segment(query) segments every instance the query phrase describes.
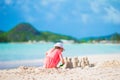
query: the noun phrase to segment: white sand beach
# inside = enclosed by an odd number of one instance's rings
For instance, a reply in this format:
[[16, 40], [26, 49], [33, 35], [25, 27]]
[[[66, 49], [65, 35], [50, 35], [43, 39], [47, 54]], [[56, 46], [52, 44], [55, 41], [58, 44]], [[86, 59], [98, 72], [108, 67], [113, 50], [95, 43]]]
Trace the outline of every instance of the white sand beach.
[[[103, 55], [101, 55], [87, 56], [89, 61], [89, 64], [94, 66], [87, 66], [83, 68], [79, 67], [71, 68], [72, 69], [66, 68], [67, 69], [62, 68], [54, 69], [45, 69], [41, 67], [33, 67], [35, 66], [29, 67], [23, 66], [21, 65], [20, 67], [13, 69], [4, 70], [0, 70], [0, 80], [120, 80], [120, 53], [117, 54]], [[83, 57], [78, 57], [81, 58]]]

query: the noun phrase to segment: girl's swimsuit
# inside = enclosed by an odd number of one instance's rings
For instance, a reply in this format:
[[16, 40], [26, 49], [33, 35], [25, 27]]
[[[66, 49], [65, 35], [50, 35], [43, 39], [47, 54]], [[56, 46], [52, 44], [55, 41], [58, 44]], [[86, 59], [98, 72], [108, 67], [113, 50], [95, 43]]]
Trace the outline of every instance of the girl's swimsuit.
[[59, 63], [61, 54], [62, 52], [58, 49], [53, 49], [55, 48], [51, 49], [47, 52], [47, 53], [46, 57], [44, 61], [44, 67], [47, 68], [56, 68], [58, 63]]

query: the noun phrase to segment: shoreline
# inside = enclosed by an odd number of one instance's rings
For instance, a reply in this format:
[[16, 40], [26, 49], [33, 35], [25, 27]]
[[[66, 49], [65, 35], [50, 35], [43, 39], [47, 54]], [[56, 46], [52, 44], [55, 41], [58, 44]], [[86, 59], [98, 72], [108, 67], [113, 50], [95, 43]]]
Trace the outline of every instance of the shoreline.
[[[9, 61], [0, 61], [0, 70], [8, 69], [12, 69], [17, 68], [20, 66], [29, 66], [27, 67], [32, 66], [39, 67], [43, 66], [43, 61], [44, 57], [43, 59], [39, 59], [29, 60], [23, 60]], [[90, 55], [92, 54], [88, 55], [82, 55], [77, 57], [81, 58], [84, 57], [88, 57], [88, 59], [89, 59], [91, 63], [97, 63], [102, 61], [106, 61], [110, 59], [113, 60], [114, 60], [114, 55], [116, 59], [119, 60], [120, 58], [120, 53], [113, 53], [115, 54], [112, 53], [110, 54], [94, 54]], [[72, 57], [76, 57], [78, 56], [74, 56]], [[102, 57], [101, 59], [99, 58]], [[70, 56], [69, 57], [70, 59]]]
[[24, 60], [10, 61], [0, 61], [0, 70], [8, 69], [12, 69], [11, 68], [13, 69], [16, 68], [20, 66], [34, 66], [39, 67], [43, 65], [43, 59], [37, 59], [35, 60]]

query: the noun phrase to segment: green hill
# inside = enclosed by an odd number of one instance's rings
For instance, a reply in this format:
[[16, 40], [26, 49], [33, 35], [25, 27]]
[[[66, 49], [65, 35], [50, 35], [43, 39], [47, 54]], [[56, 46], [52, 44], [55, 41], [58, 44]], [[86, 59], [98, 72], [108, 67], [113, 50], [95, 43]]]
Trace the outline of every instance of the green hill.
[[[50, 32], [41, 32], [34, 28], [31, 24], [27, 23], [19, 23], [21, 24], [16, 25], [13, 29], [7, 32], [3, 33], [0, 34], [1, 38], [0, 39], [1, 42], [7, 42], [5, 41], [12, 42], [25, 42], [30, 40], [33, 41], [31, 40], [41, 41], [39, 40], [50, 41], [55, 42], [61, 40], [59, 39], [72, 40], [76, 41], [76, 39], [72, 37], [64, 35], [54, 33]], [[4, 37], [4, 41], [3, 39]]]
[[58, 34], [50, 32], [42, 32], [41, 35], [42, 33], [41, 38], [42, 40], [49, 41], [54, 41], [52, 42], [60, 41], [62, 39], [68, 40], [72, 40], [76, 41], [78, 40], [74, 38], [69, 36], [63, 35]]
[[30, 24], [26, 23], [21, 23], [17, 25], [16, 24], [15, 28], [14, 28], [8, 32], [7, 33], [7, 37], [8, 41], [13, 42], [21, 42], [30, 40], [34, 40], [38, 35], [39, 37], [41, 33], [37, 30]]
[[56, 42], [62, 40], [60, 39], [69, 40], [74, 40], [76, 42], [81, 42], [79, 43], [86, 42], [92, 42], [94, 40], [98, 42], [102, 40], [104, 40], [111, 41], [117, 43], [115, 42], [119, 43], [120, 41], [120, 35], [119, 33], [115, 33], [110, 35], [104, 36], [94, 37], [90, 37], [79, 39], [79, 40], [70, 36], [69, 36], [58, 34], [51, 32], [46, 32], [48, 31], [44, 32], [38, 31], [38, 30], [34, 28], [31, 24], [27, 23], [21, 23], [17, 25], [14, 27], [14, 28], [7, 32], [1, 31], [0, 29], [0, 42], [26, 42], [30, 40], [32, 41], [36, 40], [34, 41], [42, 41], [40, 40], [45, 41]]
[[0, 42], [8, 42], [7, 38], [6, 37], [6, 33], [4, 31], [0, 30]]

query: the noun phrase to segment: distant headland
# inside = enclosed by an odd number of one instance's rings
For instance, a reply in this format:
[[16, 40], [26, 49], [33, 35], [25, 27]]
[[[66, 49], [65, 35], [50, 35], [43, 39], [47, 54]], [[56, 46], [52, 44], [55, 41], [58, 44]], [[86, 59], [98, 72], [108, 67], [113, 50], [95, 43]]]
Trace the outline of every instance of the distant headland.
[[33, 27], [34, 26], [28, 23], [19, 23], [21, 24], [17, 24], [14, 28], [7, 32], [5, 32], [1, 30], [0, 31], [0, 42], [56, 42], [61, 41], [65, 43], [120, 43], [120, 34], [118, 33], [114, 33], [110, 35], [104, 36], [95, 37], [91, 37], [79, 39], [75, 38], [71, 36], [60, 34], [55, 33], [47, 31], [39, 31]]

